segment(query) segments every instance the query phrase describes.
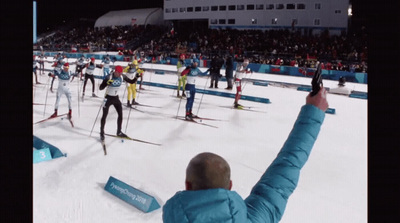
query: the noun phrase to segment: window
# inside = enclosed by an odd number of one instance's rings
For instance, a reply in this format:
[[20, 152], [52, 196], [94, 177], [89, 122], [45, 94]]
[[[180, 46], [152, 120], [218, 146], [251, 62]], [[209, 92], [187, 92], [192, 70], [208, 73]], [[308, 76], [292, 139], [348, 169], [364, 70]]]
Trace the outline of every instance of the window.
[[321, 4], [319, 3], [315, 3], [315, 9], [319, 9], [317, 10], [321, 9]]
[[289, 10], [295, 9], [295, 4], [287, 4], [286, 7], [286, 9], [291, 9]]
[[244, 10], [244, 5], [237, 5], [237, 10]]
[[211, 11], [217, 11], [218, 10], [218, 6], [211, 6]]
[[197, 12], [201, 11], [201, 7], [200, 6], [196, 6], [198, 7], [195, 7], [195, 11]]
[[226, 20], [224, 19], [219, 19], [219, 24], [226, 24]]
[[228, 24], [235, 24], [235, 19], [228, 19]]
[[251, 19], [252, 24], [257, 24], [257, 19]]
[[178, 12], [178, 8], [172, 8], [172, 12], [174, 13]]
[[319, 26], [320, 24], [320, 19], [314, 19], [314, 25]]
[[209, 6], [203, 6], [203, 11], [209, 11]]
[[341, 12], [341, 10], [335, 10], [335, 14], [340, 14]]
[[167, 13], [171, 13], [171, 9], [170, 8], [166, 8], [165, 11]]
[[219, 11], [226, 11], [226, 6], [219, 6]]
[[256, 6], [256, 10], [263, 10], [264, 9], [264, 5], [262, 4], [257, 4]]
[[186, 8], [180, 8], [180, 12], [186, 12]]
[[193, 7], [187, 7], [187, 12], [193, 12]]
[[247, 10], [254, 10], [254, 5], [247, 5]]
[[271, 10], [274, 9], [274, 4], [267, 4], [266, 7], [267, 10]]
[[284, 9], [284, 4], [276, 4], [276, 9], [280, 10], [283, 9]]
[[229, 5], [228, 8], [228, 10], [232, 11], [236, 10], [236, 6], [234, 5]]
[[217, 24], [217, 20], [215, 19], [211, 19], [210, 22], [210, 24]]
[[272, 24], [277, 24], [278, 19], [277, 18], [273, 18], [275, 19], [272, 19]]
[[305, 7], [305, 4], [300, 3], [298, 4], [297, 5], [297, 9], [303, 9], [304, 11]]

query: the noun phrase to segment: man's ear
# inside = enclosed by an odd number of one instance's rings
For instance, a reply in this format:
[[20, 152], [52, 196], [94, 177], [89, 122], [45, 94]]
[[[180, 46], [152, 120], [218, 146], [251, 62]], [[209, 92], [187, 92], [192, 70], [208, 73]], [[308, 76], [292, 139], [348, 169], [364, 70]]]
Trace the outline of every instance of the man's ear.
[[230, 180], [229, 189], [230, 191], [232, 187], [232, 180]]
[[187, 181], [185, 181], [185, 184], [186, 190], [192, 190], [193, 189], [192, 186], [191, 182]]

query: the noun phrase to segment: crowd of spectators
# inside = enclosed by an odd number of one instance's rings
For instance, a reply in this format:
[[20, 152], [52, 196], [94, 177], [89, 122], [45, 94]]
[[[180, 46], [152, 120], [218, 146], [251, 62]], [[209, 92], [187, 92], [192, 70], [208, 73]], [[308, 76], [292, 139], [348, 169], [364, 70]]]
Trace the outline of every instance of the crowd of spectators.
[[188, 32], [177, 33], [160, 26], [120, 26], [101, 28], [82, 27], [65, 30], [60, 29], [52, 35], [41, 39], [38, 43], [45, 50], [56, 50], [70, 51], [74, 46], [77, 51], [122, 51], [126, 54], [135, 50], [142, 51], [147, 56], [158, 58], [175, 57], [182, 53], [199, 55], [204, 59], [209, 59], [216, 54], [222, 57], [232, 54], [238, 62], [247, 57], [253, 63], [308, 67], [314, 67], [316, 60], [323, 62], [330, 69], [360, 72], [367, 72], [368, 51], [366, 34], [365, 30], [356, 35], [348, 35], [344, 32], [340, 35], [329, 35], [329, 31], [324, 31], [319, 34], [311, 35], [304, 35], [300, 31], [290, 30], [245, 30], [223, 29], [195, 29]]

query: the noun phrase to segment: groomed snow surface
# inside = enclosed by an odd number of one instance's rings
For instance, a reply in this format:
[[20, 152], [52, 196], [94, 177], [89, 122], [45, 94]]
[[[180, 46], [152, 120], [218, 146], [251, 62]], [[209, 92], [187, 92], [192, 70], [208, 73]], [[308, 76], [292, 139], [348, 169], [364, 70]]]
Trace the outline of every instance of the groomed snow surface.
[[[184, 116], [186, 100], [177, 98], [176, 90], [144, 85], [145, 90], [138, 91], [137, 102], [158, 107], [137, 107], [140, 111], [123, 107], [122, 131], [131, 137], [162, 144], [158, 146], [114, 138], [106, 136], [108, 155], [104, 155], [99, 138], [101, 112], [104, 91], [99, 91], [100, 80], [96, 78], [95, 91], [99, 98], [91, 98], [92, 85], [88, 80], [84, 102], [78, 100], [82, 91], [83, 82], [76, 78], [71, 84], [74, 129], [66, 119], [58, 118], [32, 126], [34, 135], [57, 147], [68, 156], [33, 164], [33, 217], [35, 223], [78, 223], [123, 222], [162, 223], [162, 208], [149, 213], [144, 213], [103, 189], [110, 175], [154, 197], [161, 206], [178, 191], [184, 190], [185, 170], [190, 159], [201, 152], [213, 152], [225, 158], [230, 165], [234, 191], [245, 198], [282, 147], [309, 92], [275, 86], [257, 86], [250, 82], [244, 83], [243, 95], [249, 95], [268, 98], [272, 103], [266, 104], [240, 100], [241, 104], [262, 112], [241, 111], [230, 108], [234, 99], [197, 93], [192, 112], [202, 117], [220, 119], [220, 121], [202, 121], [218, 127], [214, 128], [175, 119], [176, 114]], [[308, 161], [302, 170], [298, 186], [290, 198], [281, 223], [360, 223], [367, 222], [367, 100], [328, 94], [329, 107], [336, 109], [336, 114], [327, 114], [320, 133]], [[57, 94], [49, 91], [50, 78], [46, 75], [39, 75], [39, 80], [42, 84], [33, 86], [33, 122], [49, 117], [53, 112]], [[143, 81], [176, 85], [178, 76], [168, 73], [161, 75], [146, 70]], [[105, 128], [106, 133], [116, 134], [117, 116], [114, 107], [110, 107]], [[210, 78], [198, 77], [196, 83], [196, 88], [235, 93], [235, 89], [231, 91], [225, 90], [226, 82], [219, 82], [219, 89], [208, 89]], [[281, 81], [282, 75], [262, 74], [248, 74], [247, 78]], [[58, 114], [69, 112], [66, 96], [61, 96]], [[288, 82], [311, 83], [310, 78], [284, 76]], [[366, 92], [367, 85], [347, 83], [351, 89]], [[119, 92], [121, 102], [126, 103], [127, 93], [123, 84]], [[324, 80], [324, 87], [335, 87], [337, 82]], [[95, 75], [102, 75], [102, 69], [96, 69]], [[51, 63], [45, 63], [45, 68], [51, 69]], [[54, 90], [58, 85], [58, 80], [54, 81]], [[125, 61], [114, 64], [126, 65]], [[69, 70], [75, 71], [75, 64]]]

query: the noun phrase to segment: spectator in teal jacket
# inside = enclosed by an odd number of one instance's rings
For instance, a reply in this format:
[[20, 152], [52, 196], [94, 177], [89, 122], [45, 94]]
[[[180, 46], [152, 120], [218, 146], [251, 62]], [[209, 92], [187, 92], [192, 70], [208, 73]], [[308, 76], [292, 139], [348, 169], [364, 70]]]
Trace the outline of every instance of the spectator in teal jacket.
[[283, 215], [289, 197], [296, 188], [299, 178], [300, 171], [308, 159], [312, 148], [316, 140], [323, 122], [328, 105], [325, 88], [321, 89], [315, 96], [307, 95], [306, 104], [302, 107], [292, 130], [277, 156], [253, 188], [249, 196], [244, 200], [235, 191], [231, 191], [232, 185], [230, 178], [230, 168], [227, 162], [221, 157], [212, 153], [200, 153], [192, 159], [187, 167], [185, 185], [187, 190], [178, 192], [166, 202], [163, 208], [163, 223], [213, 223], [217, 222], [264, 223], [279, 222]]

